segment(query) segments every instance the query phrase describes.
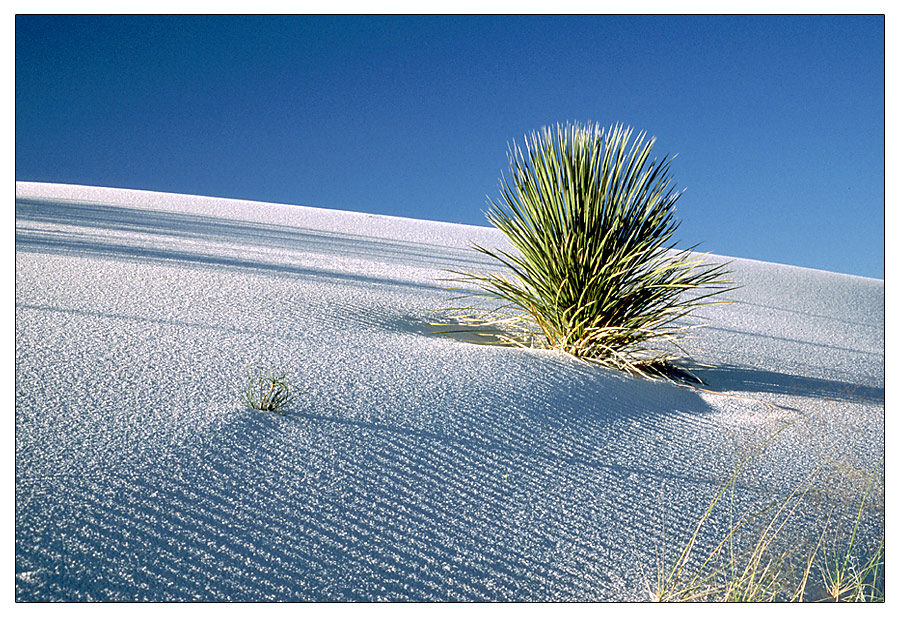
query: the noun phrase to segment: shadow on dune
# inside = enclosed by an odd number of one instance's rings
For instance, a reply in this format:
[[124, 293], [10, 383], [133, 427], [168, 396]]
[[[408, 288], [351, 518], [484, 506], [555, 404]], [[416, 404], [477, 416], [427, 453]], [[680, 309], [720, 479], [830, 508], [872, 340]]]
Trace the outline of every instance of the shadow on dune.
[[398, 279], [356, 275], [350, 273], [320, 268], [310, 268], [282, 263], [278, 263], [227, 255], [202, 253], [198, 252], [139, 246], [94, 238], [76, 238], [53, 233], [16, 230], [16, 251], [58, 254], [89, 255], [142, 263], [150, 262], [209, 268], [230, 268], [256, 272], [305, 277], [322, 277], [339, 281], [364, 285], [379, 284], [427, 289], [431, 286]]
[[[147, 451], [147, 455], [111, 469], [94, 469], [55, 492], [36, 485], [27, 506], [16, 512], [26, 531], [17, 534], [17, 599], [320, 601], [520, 601], [630, 599], [640, 596], [631, 533], [639, 537], [643, 554], [661, 521], [657, 500], [665, 487], [676, 501], [705, 499], [721, 475], [715, 458], [696, 463], [681, 457], [704, 429], [705, 402], [697, 395], [666, 384], [635, 381], [549, 357], [509, 354], [489, 378], [472, 374], [446, 381], [454, 366], [430, 368], [414, 358], [399, 380], [354, 388], [355, 374], [342, 374], [342, 386], [300, 399], [285, 416], [236, 408], [220, 410], [222, 421], [182, 442]], [[666, 522], [687, 530], [697, 506], [667, 512]], [[41, 523], [54, 502], [54, 526]]]
[[[514, 354], [491, 379], [448, 379], [439, 386], [423, 385], [424, 399], [404, 395], [408, 382], [399, 380], [396, 391], [349, 392], [345, 397], [310, 397], [295, 404], [285, 416], [246, 411], [226, 427], [225, 442], [241, 444], [222, 472], [229, 478], [241, 479], [268, 503], [289, 502], [294, 515], [280, 524], [264, 514], [259, 521], [265, 529], [340, 529], [331, 541], [312, 547], [301, 537], [295, 550], [319, 556], [312, 561], [344, 560], [324, 579], [353, 581], [351, 596], [340, 589], [328, 599], [368, 600], [358, 568], [365, 563], [381, 564], [371, 579], [388, 589], [387, 597], [417, 600], [510, 600], [630, 598], [638, 590], [630, 532], [646, 543], [661, 523], [658, 494], [665, 489], [676, 500], [696, 499], [699, 505], [717, 486], [728, 460], [709, 459], [698, 465], [681, 457], [704, 429], [705, 402], [694, 393], [666, 384], [625, 380], [605, 372], [527, 354]], [[667, 513], [668, 523], [687, 529], [698, 506]], [[304, 492], [285, 490], [294, 477], [307, 477]], [[275, 481], [259, 483], [256, 470], [268, 466]], [[220, 459], [220, 449], [214, 446], [203, 458]], [[328, 597], [313, 589], [308, 598]], [[281, 532], [270, 536], [277, 548]], [[313, 580], [292, 568], [291, 575]], [[602, 563], [607, 570], [600, 574], [593, 568]]]
[[846, 402], [865, 403], [885, 403], [885, 389], [855, 383], [804, 376], [735, 365], [723, 365], [709, 368], [692, 368], [691, 372], [706, 383], [709, 388], [716, 391], [736, 391], [752, 393], [766, 393], [799, 396]]
[[111, 240], [101, 242], [93, 235], [89, 240], [79, 239], [76, 234], [49, 233], [20, 227], [19, 223], [58, 224], [104, 232], [144, 234], [165, 240], [187, 240], [221, 242], [238, 246], [288, 250], [365, 259], [385, 263], [398, 262], [426, 267], [455, 268], [481, 267], [483, 263], [473, 250], [442, 246], [438, 252], [431, 244], [283, 225], [236, 221], [208, 216], [94, 204], [59, 202], [48, 200], [16, 199], [16, 249], [96, 253], [123, 257], [176, 260], [215, 265], [229, 265], [272, 269], [265, 264], [164, 249], [121, 244]]
[[[729, 364], [710, 367], [687, 364], [688, 374], [700, 380], [700, 384], [689, 378], [682, 379], [687, 386], [698, 385], [714, 391], [736, 391], [750, 393], [782, 394], [848, 402], [873, 403], [884, 403], [885, 394], [884, 389], [850, 382], [817, 378]], [[388, 330], [426, 336], [441, 336], [454, 340], [475, 344], [488, 344], [496, 339], [486, 335], [480, 335], [473, 330], [447, 332], [453, 325], [436, 323], [443, 318], [438, 312], [429, 317], [409, 316], [379, 316], [376, 311], [356, 316], [358, 321], [382, 327]], [[603, 370], [584, 362], [577, 362], [585, 370]]]
[[[399, 261], [408, 264], [456, 268], [483, 264], [473, 250], [442, 246], [438, 253], [431, 244], [275, 224], [231, 220], [209, 216], [95, 204], [60, 202], [49, 200], [16, 199], [16, 221], [73, 226], [94, 230], [146, 234], [160, 238], [211, 241], [240, 245], [339, 255], [393, 263]], [[73, 249], [85, 248], [74, 244]], [[20, 241], [17, 233], [16, 245]]]

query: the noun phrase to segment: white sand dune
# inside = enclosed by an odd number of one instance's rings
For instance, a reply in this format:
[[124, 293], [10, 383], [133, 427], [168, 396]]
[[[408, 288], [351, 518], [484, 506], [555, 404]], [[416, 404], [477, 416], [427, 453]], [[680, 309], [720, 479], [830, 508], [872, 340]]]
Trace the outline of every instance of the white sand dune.
[[[16, 183], [16, 600], [633, 600], [647, 597], [641, 567], [652, 576], [663, 537], [669, 552], [682, 543], [741, 454], [782, 427], [787, 427], [740, 477], [734, 508], [737, 513], [788, 492], [821, 464], [814, 492], [782, 534], [788, 545], [814, 542], [828, 513], [836, 533], [852, 520], [865, 480], [884, 454], [884, 281], [739, 259], [731, 267], [741, 288], [728, 296], [732, 303], [703, 309], [711, 324], [692, 341], [708, 392], [631, 378], [544, 351], [481, 346], [431, 334], [427, 324], [454, 294], [434, 287], [447, 270], [491, 267], [469, 244], [500, 246], [503, 238], [494, 229], [284, 205], [69, 185]], [[283, 416], [242, 408], [235, 392], [249, 363], [284, 369], [305, 392]], [[885, 528], [881, 477], [862, 522], [864, 543], [878, 539]], [[726, 507], [700, 535], [700, 549], [718, 540], [729, 519]]]

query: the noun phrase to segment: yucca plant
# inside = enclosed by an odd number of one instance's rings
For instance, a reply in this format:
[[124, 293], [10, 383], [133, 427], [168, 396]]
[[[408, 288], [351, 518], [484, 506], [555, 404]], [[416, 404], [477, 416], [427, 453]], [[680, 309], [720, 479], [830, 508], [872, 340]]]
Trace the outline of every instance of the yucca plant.
[[[513, 143], [509, 155], [511, 178], [501, 177], [499, 201], [489, 200], [488, 220], [503, 232], [518, 253], [473, 247], [503, 265], [507, 274], [457, 272], [454, 281], [474, 284], [477, 289], [472, 295], [501, 301], [493, 310], [476, 307], [455, 310], [457, 324], [498, 329], [494, 343], [555, 348], [575, 356], [641, 375], [662, 374], [675, 367], [671, 362], [687, 354], [678, 342], [688, 331], [678, 320], [730, 287], [724, 265], [708, 265], [690, 249], [676, 250], [673, 236], [680, 223], [673, 218], [679, 194], [669, 176], [670, 158], [649, 159], [655, 139], [646, 140], [643, 132], [632, 141], [632, 129], [614, 126], [609, 129], [573, 124], [526, 135], [524, 151]], [[656, 345], [667, 340], [671, 345]]]
[[293, 400], [292, 387], [283, 373], [272, 372], [260, 367], [250, 367], [247, 371], [246, 382], [241, 394], [241, 398], [245, 406], [252, 409], [280, 413]]

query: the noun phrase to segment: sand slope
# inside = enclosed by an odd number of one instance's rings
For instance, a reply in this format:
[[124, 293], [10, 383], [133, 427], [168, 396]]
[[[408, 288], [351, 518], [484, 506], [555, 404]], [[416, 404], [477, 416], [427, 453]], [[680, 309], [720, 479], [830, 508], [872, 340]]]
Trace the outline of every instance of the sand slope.
[[[710, 322], [694, 343], [710, 393], [634, 379], [541, 351], [487, 347], [429, 334], [428, 323], [453, 294], [433, 287], [446, 270], [490, 267], [469, 243], [500, 246], [503, 238], [492, 229], [283, 205], [89, 187], [16, 183], [16, 599], [27, 600], [626, 600], [646, 597], [640, 566], [652, 573], [662, 536], [671, 548], [685, 538], [742, 451], [784, 426], [788, 427], [742, 476], [736, 510], [786, 492], [824, 461], [809, 508], [785, 532], [794, 544], [816, 537], [815, 518], [830, 513], [837, 524], [851, 516], [860, 488], [884, 452], [884, 281], [735, 259], [733, 303], [703, 310]], [[242, 409], [234, 392], [249, 362], [282, 368], [306, 391], [284, 416]], [[873, 540], [884, 530], [883, 483], [880, 479], [862, 533]], [[728, 518], [722, 510], [699, 544], [707, 547]]]

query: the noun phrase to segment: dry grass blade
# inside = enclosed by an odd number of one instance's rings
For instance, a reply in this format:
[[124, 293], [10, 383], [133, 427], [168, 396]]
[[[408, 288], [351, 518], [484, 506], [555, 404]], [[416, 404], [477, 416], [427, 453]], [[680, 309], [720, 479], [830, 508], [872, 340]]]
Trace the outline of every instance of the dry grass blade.
[[[823, 582], [830, 599], [836, 602], [863, 602], [884, 601], [883, 581], [884, 571], [884, 536], [882, 535], [877, 549], [861, 565], [857, 564], [855, 552], [859, 547], [858, 533], [865, 505], [877, 473], [873, 472], [868, 481], [861, 501], [850, 537], [844, 550], [836, 551], [824, 558], [821, 568]], [[883, 457], [878, 466], [883, 464]]]
[[[810, 578], [821, 575], [824, 586], [814, 594], [813, 600], [884, 602], [884, 539], [883, 534], [877, 548], [855, 565], [859, 540], [857, 536], [872, 480], [866, 486], [847, 548], [828, 555], [815, 572], [815, 565], [826, 535], [827, 522], [810, 553], [805, 557], [797, 580], [797, 570], [794, 565], [798, 553], [794, 538], [785, 538], [784, 528], [806, 502], [814, 477], [821, 472], [821, 466], [810, 473], [785, 497], [775, 498], [766, 506], [756, 511], [749, 512], [735, 521], [732, 515], [736, 480], [749, 461], [760, 453], [784, 428], [770, 437], [739, 463], [734, 473], [720, 488], [699, 520], [694, 532], [687, 540], [672, 563], [666, 563], [665, 550], [657, 550], [657, 576], [653, 584], [645, 578], [650, 600], [664, 602], [742, 602], [809, 601], [807, 588]], [[730, 490], [732, 504], [726, 533], [716, 545], [697, 559], [692, 559], [701, 529], [709, 523], [713, 511]], [[739, 531], [759, 520], [763, 522], [756, 540], [748, 549], [737, 546]]]

